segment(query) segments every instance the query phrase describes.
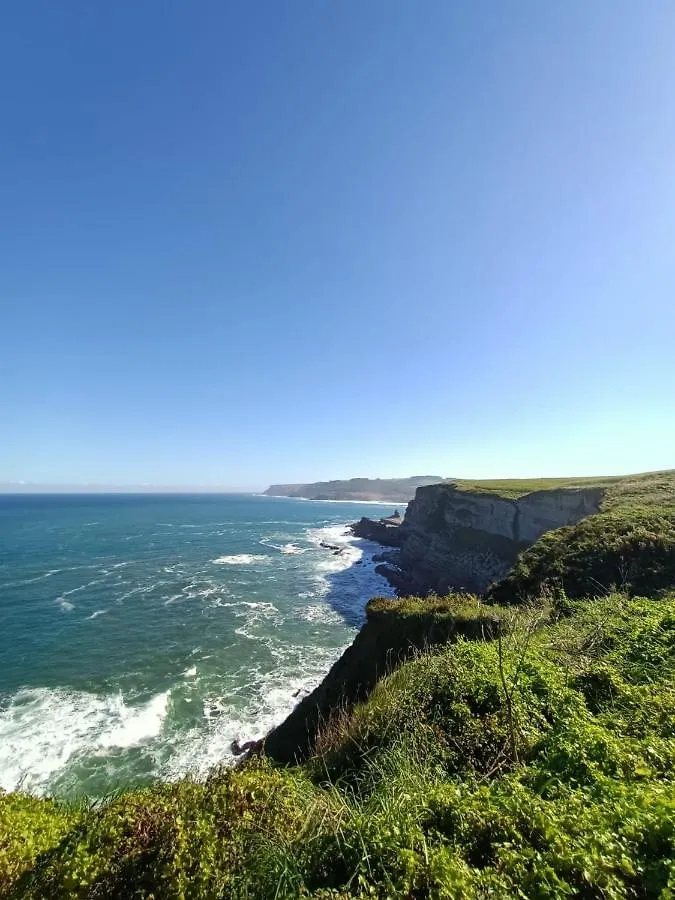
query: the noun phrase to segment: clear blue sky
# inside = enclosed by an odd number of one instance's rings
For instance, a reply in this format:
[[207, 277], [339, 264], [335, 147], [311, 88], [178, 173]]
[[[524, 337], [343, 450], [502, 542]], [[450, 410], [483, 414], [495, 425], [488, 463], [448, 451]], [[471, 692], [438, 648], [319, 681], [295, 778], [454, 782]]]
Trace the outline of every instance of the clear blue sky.
[[489, 3], [382, 0], [233, 2], [16, 0], [5, 5], [0, 40], [0, 279], [0, 482], [202, 484], [256, 489], [270, 482], [367, 475], [512, 476], [625, 472], [675, 466], [675, 5], [670, 1], [580, 0]]

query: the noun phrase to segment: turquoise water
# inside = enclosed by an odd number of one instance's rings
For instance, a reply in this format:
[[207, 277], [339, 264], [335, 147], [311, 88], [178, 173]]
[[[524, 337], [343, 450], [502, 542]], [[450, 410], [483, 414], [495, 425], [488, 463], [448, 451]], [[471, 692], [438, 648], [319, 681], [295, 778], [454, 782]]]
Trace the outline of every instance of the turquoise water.
[[39, 794], [100, 796], [114, 789], [184, 774], [204, 775], [212, 766], [232, 759], [230, 743], [263, 737], [322, 677], [361, 625], [365, 601], [372, 595], [391, 593], [385, 581], [375, 573], [371, 555], [379, 548], [351, 537], [344, 526], [364, 514], [390, 514], [392, 506], [314, 502], [244, 495], [149, 495], [49, 496], [0, 496], [0, 787], [9, 790], [20, 788]]

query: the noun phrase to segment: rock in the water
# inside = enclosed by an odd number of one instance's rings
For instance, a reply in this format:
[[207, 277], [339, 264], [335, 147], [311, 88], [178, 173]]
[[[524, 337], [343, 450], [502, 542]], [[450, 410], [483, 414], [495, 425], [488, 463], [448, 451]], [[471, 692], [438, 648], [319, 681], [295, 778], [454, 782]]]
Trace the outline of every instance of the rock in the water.
[[233, 754], [238, 756], [257, 748], [261, 741], [248, 740], [242, 744], [236, 739], [231, 742], [230, 749]]
[[399, 546], [400, 534], [401, 525], [390, 520], [374, 520], [363, 516], [359, 521], [351, 525], [351, 531], [355, 536], [376, 542], [388, 546]]

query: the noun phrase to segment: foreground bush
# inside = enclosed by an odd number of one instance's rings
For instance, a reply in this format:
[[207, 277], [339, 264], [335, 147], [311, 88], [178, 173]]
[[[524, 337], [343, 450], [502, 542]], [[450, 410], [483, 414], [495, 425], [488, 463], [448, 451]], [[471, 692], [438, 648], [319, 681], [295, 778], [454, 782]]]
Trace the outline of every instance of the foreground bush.
[[31, 867], [38, 856], [57, 846], [61, 840], [76, 824], [80, 818], [79, 811], [54, 802], [28, 797], [18, 794], [5, 794], [0, 791], [0, 895], [7, 891], [11, 884], [15, 883], [23, 872]]

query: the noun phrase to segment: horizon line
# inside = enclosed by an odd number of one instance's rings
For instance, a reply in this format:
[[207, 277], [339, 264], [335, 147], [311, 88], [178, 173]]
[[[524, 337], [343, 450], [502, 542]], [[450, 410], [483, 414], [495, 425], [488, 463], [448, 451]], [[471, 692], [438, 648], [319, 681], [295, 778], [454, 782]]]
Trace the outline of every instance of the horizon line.
[[120, 485], [98, 484], [64, 484], [0, 482], [0, 495], [40, 493], [69, 494], [75, 493], [84, 494], [127, 493], [183, 494], [192, 493], [234, 494], [251, 494], [262, 493], [262, 489], [207, 485], [160, 485], [130, 484]]

